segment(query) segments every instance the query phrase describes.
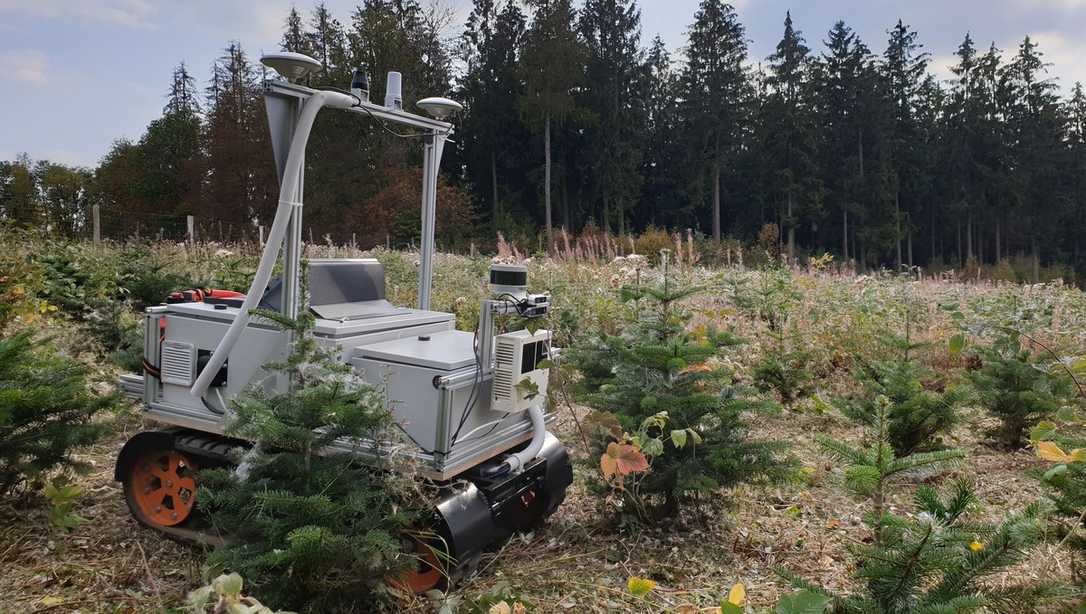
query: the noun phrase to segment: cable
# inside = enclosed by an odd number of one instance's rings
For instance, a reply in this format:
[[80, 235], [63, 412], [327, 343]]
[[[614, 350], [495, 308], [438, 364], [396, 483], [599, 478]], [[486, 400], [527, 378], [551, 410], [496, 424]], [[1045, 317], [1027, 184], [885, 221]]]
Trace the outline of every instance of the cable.
[[409, 433], [398, 423], [394, 423], [397, 428], [406, 436], [424, 453], [432, 455], [435, 454], [435, 451], [426, 448], [421, 444]]
[[352, 93], [333, 86], [326, 86], [319, 89], [333, 91], [347, 95], [353, 98], [357, 101], [355, 107], [360, 109], [367, 113], [372, 119], [376, 120], [382, 129], [390, 134], [399, 138], [420, 138], [430, 136], [430, 133], [399, 133], [388, 127], [386, 121], [376, 116], [370, 109], [363, 105], [360, 97]]
[[478, 386], [481, 382], [482, 366], [482, 362], [478, 347], [479, 327], [477, 326], [474, 333], [473, 342], [473, 352], [475, 359], [476, 368], [473, 380], [472, 389], [466, 402], [457, 428], [450, 442], [450, 453], [457, 440], [460, 433], [475, 405]]
[[454, 441], [453, 443], [469, 442], [486, 437], [494, 431], [497, 427], [501, 425], [508, 416], [511, 415], [511, 412], [505, 412], [502, 417], [493, 424], [490, 429], [480, 435], [475, 435], [460, 441]]

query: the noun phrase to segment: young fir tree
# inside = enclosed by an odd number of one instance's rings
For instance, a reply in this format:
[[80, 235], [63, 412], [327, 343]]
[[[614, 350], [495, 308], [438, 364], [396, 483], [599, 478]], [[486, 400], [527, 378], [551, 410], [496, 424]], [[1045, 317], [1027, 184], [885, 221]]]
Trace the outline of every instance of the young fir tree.
[[1073, 384], [1061, 373], [1051, 373], [1043, 368], [1029, 350], [1022, 347], [1019, 336], [1011, 331], [995, 341], [991, 347], [978, 350], [984, 364], [981, 368], [967, 374], [975, 391], [976, 403], [1001, 420], [1001, 426], [992, 432], [1001, 444], [1014, 449], [1023, 446], [1025, 433], [1039, 422], [1053, 415], [1073, 397]]
[[75, 449], [93, 444], [105, 430], [105, 424], [93, 422], [94, 415], [115, 403], [113, 397], [99, 397], [88, 391], [87, 369], [70, 359], [60, 356], [52, 347], [35, 340], [27, 330], [0, 340], [0, 496], [7, 496], [17, 487], [25, 483], [35, 486], [51, 471], [83, 468], [71, 455]]
[[958, 422], [957, 408], [967, 399], [965, 388], [952, 386], [941, 393], [925, 389], [923, 381], [933, 374], [915, 361], [903, 360], [879, 361], [858, 369], [858, 377], [865, 387], [861, 399], [843, 401], [840, 406], [843, 414], [857, 422], [870, 424], [876, 411], [874, 399], [883, 395], [890, 403], [887, 435], [895, 453], [903, 456], [919, 451], [936, 449], [942, 445], [939, 436], [948, 431]]
[[334, 350], [320, 347], [309, 332], [314, 320], [308, 314], [294, 321], [275, 313], [260, 312], [294, 334], [293, 350], [285, 362], [267, 365], [289, 381], [289, 391], [269, 393], [257, 386], [237, 400], [226, 433], [254, 442], [254, 447], [243, 456], [238, 469], [211, 469], [201, 475], [207, 487], [198, 501], [216, 528], [230, 539], [209, 558], [214, 569], [239, 572], [262, 598], [276, 606], [312, 612], [353, 611], [373, 605], [383, 580], [412, 563], [412, 557], [403, 553], [401, 537], [420, 516], [416, 482], [387, 467], [364, 466], [354, 454], [326, 452], [336, 441], [386, 440], [391, 419], [379, 390], [363, 382], [348, 366], [334, 359]]
[[[611, 437], [636, 443], [652, 460], [651, 468], [639, 481], [637, 495], [649, 502], [663, 503], [654, 511], [667, 516], [676, 512], [681, 498], [756, 479], [784, 477], [790, 465], [780, 457], [783, 443], [750, 441], [744, 414], [760, 405], [741, 397], [731, 384], [729, 375], [709, 360], [726, 347], [738, 344], [734, 335], [710, 329], [700, 333], [688, 330], [689, 315], [681, 306], [681, 301], [700, 292], [702, 288], [678, 286], [670, 277], [665, 259], [663, 283], [656, 287], [641, 285], [623, 287], [622, 300], [633, 303], [625, 333], [600, 339], [573, 350], [571, 363], [586, 376], [580, 384], [583, 402], [596, 410], [613, 414], [619, 422]], [[639, 510], [650, 506], [637, 504]]]
[[964, 481], [957, 482], [945, 497], [929, 486], [919, 488], [914, 497], [916, 515], [900, 516], [886, 512], [886, 487], [890, 479], [912, 469], [943, 464], [962, 457], [962, 452], [952, 450], [895, 457], [887, 436], [889, 400], [880, 396], [876, 401], [875, 437], [872, 443], [861, 448], [820, 436], [816, 438], [831, 454], [847, 464], [846, 484], [856, 493], [871, 500], [871, 512], [864, 518], [875, 534], [870, 542], [857, 541], [849, 548], [855, 559], [853, 577], [860, 589], [846, 595], [834, 595], [785, 571], [781, 573], [802, 591], [787, 597], [776, 610], [782, 614], [804, 611], [794, 606], [798, 603], [817, 603], [837, 614], [953, 614], [982, 611], [1019, 612], [1034, 608], [1041, 600], [1061, 594], [1059, 586], [1047, 583], [997, 586], [986, 580], [1021, 561], [1029, 548], [1040, 541], [1043, 531], [1043, 513], [1035, 504], [994, 524], [974, 521], [967, 516], [976, 499], [972, 485]]
[[914, 498], [917, 514], [913, 516], [888, 515], [883, 518], [882, 539], [870, 544], [858, 543], [849, 548], [856, 560], [853, 577], [862, 588], [854, 593], [840, 596], [793, 577], [792, 582], [803, 591], [828, 598], [834, 614], [962, 614], [970, 612], [1028, 612], [1043, 602], [1062, 595], [1064, 591], [1055, 583], [997, 585], [987, 580], [1023, 560], [1029, 548], [1039, 542], [1043, 534], [1043, 516], [1040, 506], [1033, 505], [994, 524], [972, 521], [966, 514], [975, 501], [974, 491], [968, 483], [958, 482], [945, 497], [929, 486], [920, 488]]
[[917, 453], [899, 457], [895, 453], [889, 437], [891, 402], [887, 397], [880, 395], [873, 399], [873, 414], [870, 421], [870, 441], [862, 445], [851, 445], [839, 440], [816, 434], [816, 442], [831, 455], [845, 464], [845, 485], [858, 496], [870, 499], [872, 506], [871, 520], [877, 542], [881, 537], [882, 519], [885, 513], [887, 489], [890, 482], [904, 473], [918, 468], [943, 465], [961, 459], [965, 454], [958, 450], [945, 450], [923, 453]]

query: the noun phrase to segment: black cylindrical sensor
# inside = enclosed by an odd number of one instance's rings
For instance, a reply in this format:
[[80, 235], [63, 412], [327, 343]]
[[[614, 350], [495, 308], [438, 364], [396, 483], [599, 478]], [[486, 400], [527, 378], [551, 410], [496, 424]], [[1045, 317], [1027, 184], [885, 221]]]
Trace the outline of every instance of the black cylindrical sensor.
[[351, 93], [358, 97], [362, 102], [369, 102], [369, 82], [365, 67], [361, 66], [353, 70], [351, 85]]

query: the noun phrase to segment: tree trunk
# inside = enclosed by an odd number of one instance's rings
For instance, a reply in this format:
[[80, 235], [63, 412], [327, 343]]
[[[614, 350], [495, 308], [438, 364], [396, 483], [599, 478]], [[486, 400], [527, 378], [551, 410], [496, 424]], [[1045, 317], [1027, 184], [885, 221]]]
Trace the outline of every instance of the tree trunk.
[[956, 260], [960, 268], [962, 261], [962, 251], [961, 228], [961, 223], [960, 219], [956, 219]]
[[495, 231], [497, 231], [499, 222], [500, 213], [500, 209], [498, 197], [498, 182], [497, 177], [496, 154], [492, 148], [491, 155], [492, 179], [492, 223]]
[[793, 195], [790, 189], [787, 196], [787, 210], [788, 236], [787, 251], [789, 260], [794, 260], [795, 254], [795, 224], [793, 218]]
[[1039, 257], [1039, 245], [1036, 237], [1034, 236], [1031, 241], [1032, 255], [1033, 283], [1039, 283], [1040, 268]]
[[849, 244], [848, 235], [849, 231], [848, 220], [848, 212], [847, 207], [842, 207], [843, 219], [843, 261], [847, 263], [849, 259]]
[[972, 214], [971, 210], [967, 213], [966, 236], [966, 256], [967, 260], [973, 259], [974, 255], [973, 244], [973, 235]]
[[907, 239], [907, 263], [910, 268], [914, 266], [913, 249], [913, 234], [912, 230], [911, 219], [907, 218], [908, 223], [906, 231]]
[[720, 163], [718, 159], [714, 159], [713, 166], [713, 200], [712, 223], [713, 240], [719, 243], [721, 239], [721, 219], [720, 168]]
[[545, 116], [544, 127], [545, 170], [545, 231], [548, 251], [551, 247], [552, 243], [552, 219], [551, 196], [551, 132], [550, 128], [551, 120], [549, 113]]
[[568, 193], [568, 178], [565, 173], [563, 173], [562, 182], [562, 210], [563, 226], [568, 232], [572, 231], [570, 223], [570, 215]]
[[900, 204], [900, 188], [895, 186], [894, 196], [895, 216], [895, 241], [896, 257], [895, 262], [897, 270], [900, 270], [903, 262], [902, 253], [901, 215]]
[[995, 222], [995, 263], [998, 265], [1002, 258], [1001, 245], [1001, 227], [999, 218], [997, 215]]

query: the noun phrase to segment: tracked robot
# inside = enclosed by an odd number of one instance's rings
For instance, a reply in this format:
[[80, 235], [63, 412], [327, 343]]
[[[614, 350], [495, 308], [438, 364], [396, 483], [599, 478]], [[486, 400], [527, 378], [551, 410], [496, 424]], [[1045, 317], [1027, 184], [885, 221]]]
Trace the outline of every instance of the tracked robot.
[[[163, 427], [135, 434], [121, 449], [114, 470], [132, 514], [140, 523], [177, 538], [203, 540], [195, 504], [200, 492], [198, 468], [232, 463], [243, 442], [224, 436], [232, 399], [252, 385], [281, 391], [286, 384], [263, 370], [266, 363], [284, 358], [291, 343], [290, 334], [250, 313], [256, 308], [272, 309], [294, 319], [299, 314], [305, 146], [316, 115], [325, 108], [413, 129], [422, 142], [424, 153], [418, 302], [415, 308], [392, 305], [386, 298], [383, 266], [374, 259], [312, 259], [308, 265], [309, 309], [316, 318], [314, 336], [338, 351], [338, 359], [353, 366], [368, 382], [385, 388], [402, 439], [394, 448], [413, 457], [420, 476], [439, 487], [431, 519], [435, 542], [418, 547], [419, 568], [398, 580], [405, 587], [420, 593], [460, 579], [473, 570], [482, 552], [517, 532], [533, 527], [558, 508], [573, 477], [566, 449], [548, 430], [545, 403], [551, 345], [548, 330], [495, 334], [495, 318], [504, 314], [534, 319], [549, 312], [549, 296], [528, 293], [527, 269], [519, 265], [492, 265], [490, 272], [491, 295], [482, 302], [477, 332], [456, 331], [454, 315], [430, 310], [438, 166], [444, 145], [454, 128], [446, 119], [461, 106], [446, 98], [427, 98], [416, 103], [431, 118], [403, 111], [399, 74], [390, 72], [384, 106], [370, 101], [365, 72], [356, 71], [349, 91], [312, 89], [299, 83], [320, 64], [301, 53], [266, 54], [261, 61], [282, 77], [264, 83], [264, 96], [280, 186], [278, 208], [253, 282], [247, 293], [201, 290], [173, 293], [165, 303], [145, 311], [144, 373], [121, 378], [125, 392], [142, 400], [146, 417]], [[271, 278], [282, 251], [282, 276]], [[374, 442], [369, 450], [391, 449], [385, 442]], [[350, 453], [358, 447], [344, 443], [341, 453]]]

